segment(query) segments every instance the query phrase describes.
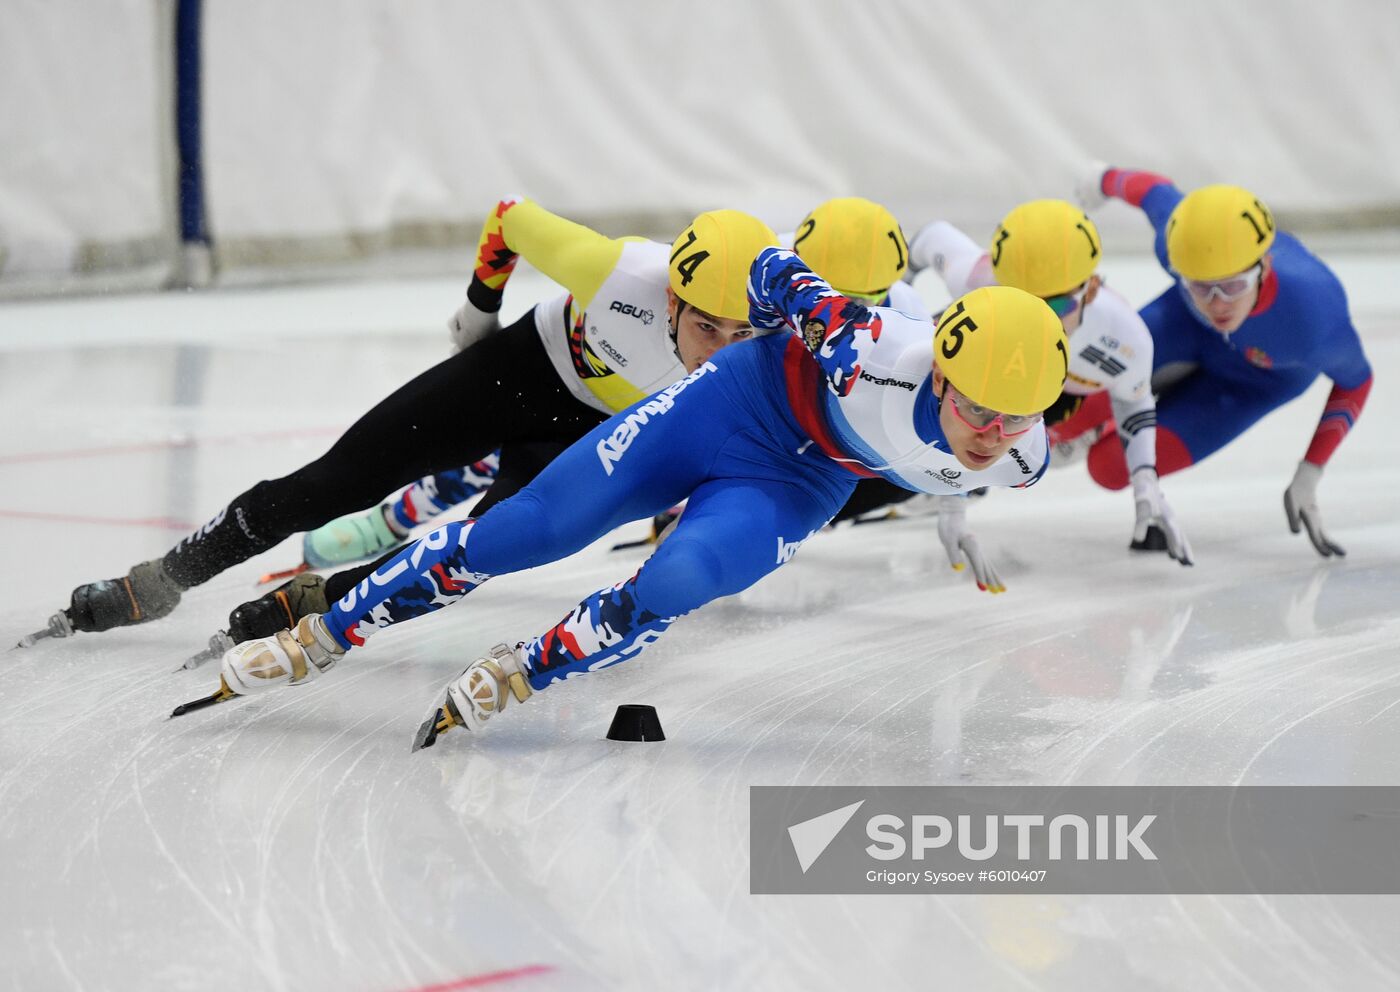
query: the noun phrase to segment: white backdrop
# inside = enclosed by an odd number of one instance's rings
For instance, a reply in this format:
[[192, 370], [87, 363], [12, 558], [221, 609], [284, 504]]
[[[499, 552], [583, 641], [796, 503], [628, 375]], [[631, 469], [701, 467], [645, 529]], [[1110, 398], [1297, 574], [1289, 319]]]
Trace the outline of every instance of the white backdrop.
[[[502, 193], [526, 192], [559, 211], [612, 231], [666, 234], [696, 210], [725, 205], [752, 210], [782, 229], [827, 196], [859, 193], [885, 202], [911, 227], [937, 215], [963, 223], [978, 237], [1020, 198], [1066, 194], [1078, 167], [1093, 157], [1165, 171], [1186, 186], [1225, 179], [1254, 187], [1287, 220], [1394, 220], [1400, 216], [1400, 133], [1394, 122], [1400, 85], [1400, 5], [1390, 0], [1266, 0], [1151, 2], [1115, 0], [766, 0], [531, 2], [464, 0], [206, 0], [204, 15], [204, 145], [208, 222], [222, 267], [355, 258], [396, 246], [470, 244], [483, 211]], [[0, 283], [26, 268], [70, 268], [76, 246], [140, 239], [174, 228], [175, 188], [160, 163], [168, 153], [172, 109], [154, 97], [167, 55], [151, 48], [166, 5], [147, 0], [92, 5], [6, 0], [0, 76], [8, 94], [0, 175]], [[1110, 231], [1131, 221], [1127, 211], [1106, 217]]]
[[165, 4], [153, 0], [0, 0], [0, 284], [23, 285], [61, 272], [162, 267], [176, 250], [173, 197], [173, 133], [170, 129], [170, 18]]

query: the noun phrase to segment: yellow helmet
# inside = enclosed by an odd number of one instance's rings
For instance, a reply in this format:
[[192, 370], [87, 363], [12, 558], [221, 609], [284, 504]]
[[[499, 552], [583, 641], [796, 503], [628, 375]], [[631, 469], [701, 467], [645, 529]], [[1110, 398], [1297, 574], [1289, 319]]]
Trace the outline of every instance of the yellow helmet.
[[1193, 190], [1179, 202], [1168, 219], [1166, 237], [1169, 262], [1173, 270], [1186, 279], [1205, 281], [1220, 279], [1249, 270], [1268, 252], [1275, 238], [1275, 226], [1272, 213], [1260, 199], [1248, 190], [1233, 185], [1212, 185]]
[[763, 248], [779, 244], [777, 237], [766, 224], [754, 217], [734, 210], [717, 210], [699, 214], [673, 242], [669, 265], [669, 282], [676, 296], [687, 304], [713, 316], [736, 320], [748, 320], [747, 286], [751, 264]]
[[1093, 273], [1100, 259], [1102, 243], [1096, 226], [1082, 210], [1063, 200], [1043, 199], [1020, 204], [1005, 216], [996, 230], [990, 251], [994, 274], [999, 285], [1013, 287], [1043, 298], [1063, 294], [1084, 283]]
[[793, 248], [815, 273], [845, 295], [868, 297], [883, 296], [908, 268], [908, 244], [896, 219], [885, 207], [861, 197], [830, 199], [814, 209], [799, 225]]
[[934, 356], [941, 370], [956, 389], [975, 403], [1001, 413], [1024, 416], [1046, 410], [1062, 392], [1068, 365], [1067, 339], [1061, 321], [1041, 298], [1013, 287], [989, 286], [973, 290], [956, 300], [938, 320], [934, 340]]

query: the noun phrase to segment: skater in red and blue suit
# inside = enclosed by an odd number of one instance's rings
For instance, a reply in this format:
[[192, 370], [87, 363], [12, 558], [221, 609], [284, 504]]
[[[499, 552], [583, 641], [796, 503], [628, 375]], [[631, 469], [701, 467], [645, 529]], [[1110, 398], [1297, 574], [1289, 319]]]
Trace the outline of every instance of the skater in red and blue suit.
[[[1162, 475], [1194, 465], [1234, 440], [1262, 417], [1305, 392], [1320, 373], [1334, 383], [1316, 431], [1284, 495], [1286, 518], [1294, 534], [1305, 528], [1317, 552], [1325, 557], [1346, 554], [1323, 530], [1315, 491], [1324, 466], [1358, 418], [1372, 385], [1372, 371], [1349, 313], [1345, 291], [1333, 272], [1289, 233], [1278, 231], [1271, 212], [1260, 198], [1238, 186], [1212, 185], [1184, 194], [1166, 177], [1149, 172], [1097, 168], [1078, 193], [1087, 208], [1115, 197], [1143, 210], [1155, 229], [1155, 253], [1176, 283], [1140, 311], [1155, 343], [1153, 386], [1157, 393], [1157, 469]], [[1107, 430], [1088, 455], [1090, 476], [1108, 489], [1122, 489], [1130, 481], [1117, 435]], [[1090, 403], [1051, 437], [1058, 443], [1103, 424], [1109, 416], [1106, 403]]]

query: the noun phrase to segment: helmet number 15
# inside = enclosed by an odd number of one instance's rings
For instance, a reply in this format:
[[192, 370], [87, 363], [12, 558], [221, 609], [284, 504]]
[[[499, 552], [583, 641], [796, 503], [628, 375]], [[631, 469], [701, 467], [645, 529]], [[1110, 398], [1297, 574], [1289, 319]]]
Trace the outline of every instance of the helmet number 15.
[[965, 332], [970, 333], [977, 330], [978, 326], [969, 315], [965, 314], [965, 305], [960, 299], [954, 309], [943, 318], [946, 329], [946, 334], [940, 348], [943, 357], [951, 360], [958, 354], [964, 344]]

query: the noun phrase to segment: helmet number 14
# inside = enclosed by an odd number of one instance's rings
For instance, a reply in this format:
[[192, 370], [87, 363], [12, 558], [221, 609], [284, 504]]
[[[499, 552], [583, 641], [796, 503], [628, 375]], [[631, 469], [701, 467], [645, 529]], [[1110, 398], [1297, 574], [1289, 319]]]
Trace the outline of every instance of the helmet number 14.
[[675, 264], [675, 268], [681, 278], [682, 287], [688, 286], [694, 277], [695, 271], [702, 262], [709, 257], [710, 252], [702, 249], [695, 252], [677, 262], [676, 259], [697, 241], [697, 235], [693, 229], [687, 232], [687, 238], [673, 253], [670, 257], [670, 262]]

